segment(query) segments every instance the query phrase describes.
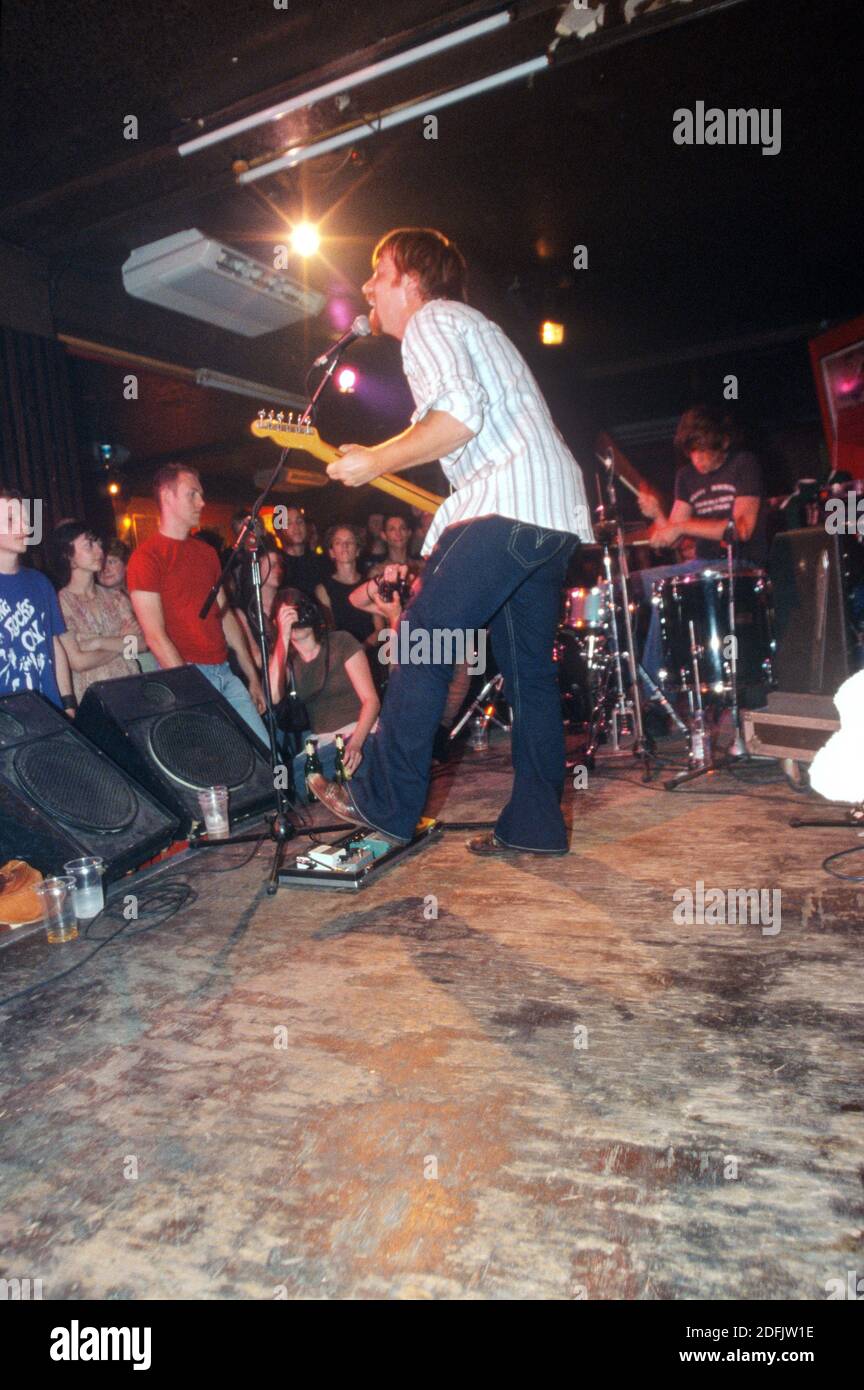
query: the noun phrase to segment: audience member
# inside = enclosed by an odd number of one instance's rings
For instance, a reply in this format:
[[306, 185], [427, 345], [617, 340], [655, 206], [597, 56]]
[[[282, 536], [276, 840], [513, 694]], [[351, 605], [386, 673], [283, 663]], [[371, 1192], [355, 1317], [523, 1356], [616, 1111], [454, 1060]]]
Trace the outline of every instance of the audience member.
[[298, 588], [310, 598], [314, 595], [316, 586], [321, 583], [327, 572], [323, 559], [312, 551], [307, 544], [308, 535], [306, 519], [302, 509], [288, 506], [285, 510], [285, 518], [280, 537], [285, 560], [284, 567], [285, 582], [288, 587]]
[[385, 521], [383, 536], [386, 546], [386, 555], [376, 564], [370, 567], [368, 573], [369, 577], [380, 577], [386, 565], [408, 565], [409, 576], [413, 580], [422, 569], [422, 562], [410, 559], [409, 550], [411, 531], [403, 516], [394, 513], [388, 516]]
[[138, 655], [147, 648], [143, 632], [135, 617], [129, 597], [120, 587], [106, 588], [95, 582], [103, 568], [105, 555], [101, 543], [82, 520], [68, 520], [55, 527], [50, 544], [51, 565], [59, 590], [58, 597], [67, 631], [74, 636], [79, 650], [84, 654], [85, 666], [72, 671], [73, 690], [79, 704], [88, 687], [95, 682], [137, 674], [140, 670]]
[[0, 488], [0, 696], [32, 691], [37, 692], [73, 717], [76, 704], [73, 692], [69, 659], [64, 645], [65, 623], [55, 590], [46, 576], [35, 570], [21, 567], [21, 558], [28, 548], [29, 536], [21, 494], [12, 489]]
[[[251, 557], [244, 556], [236, 563], [235, 586], [236, 603], [235, 611], [257, 670], [261, 670], [261, 661], [258, 632], [257, 611], [252, 574]], [[284, 557], [270, 535], [259, 548], [259, 563], [261, 574], [261, 594], [268, 648], [272, 650], [275, 639], [275, 627], [272, 620], [276, 597], [284, 582]]]
[[114, 537], [105, 547], [102, 571], [97, 576], [97, 583], [105, 589], [119, 589], [126, 593], [126, 571], [131, 551], [129, 546], [119, 539]]
[[[204, 500], [200, 478], [195, 471], [177, 463], [165, 465], [155, 476], [153, 486], [160, 512], [159, 530], [132, 553], [128, 568], [127, 581], [133, 606], [148, 643], [163, 670], [194, 663], [232, 705], [263, 743], [269, 740], [259, 712], [265, 708], [262, 688], [241, 627], [221, 588], [206, 620], [200, 620], [199, 611], [220, 574], [219, 557], [210, 546], [189, 534], [199, 523]], [[227, 646], [231, 645], [249, 688], [230, 670]]]
[[350, 602], [350, 593], [363, 581], [358, 565], [360, 546], [356, 531], [349, 524], [337, 524], [329, 529], [325, 536], [325, 547], [333, 569], [316, 588], [314, 596], [324, 609], [329, 625], [339, 630], [349, 632], [359, 642], [374, 649], [377, 641], [377, 632], [383, 625], [383, 619], [359, 609]]
[[[332, 776], [335, 765], [335, 736], [339, 732], [345, 740], [344, 767], [351, 774], [361, 762], [363, 745], [376, 722], [380, 706], [365, 651], [348, 632], [327, 630], [321, 609], [296, 588], [286, 588], [277, 596], [276, 619], [278, 634], [270, 665], [270, 677], [274, 702], [281, 700], [291, 686], [308, 713], [310, 728], [303, 733], [301, 743], [309, 733], [317, 739], [319, 756], [325, 776]], [[299, 798], [305, 799], [305, 784], [303, 776], [304, 752], [294, 758], [294, 781]]]

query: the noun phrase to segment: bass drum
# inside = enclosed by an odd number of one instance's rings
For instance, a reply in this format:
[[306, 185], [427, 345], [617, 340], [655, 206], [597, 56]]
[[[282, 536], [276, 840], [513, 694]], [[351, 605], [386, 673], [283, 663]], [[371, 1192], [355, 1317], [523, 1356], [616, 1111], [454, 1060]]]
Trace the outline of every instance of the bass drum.
[[[703, 692], [728, 693], [730, 689], [732, 648], [729, 633], [729, 580], [726, 574], [718, 570], [707, 569], [702, 572], [668, 578], [655, 584], [653, 602], [659, 606], [663, 641], [663, 684], [677, 690], [691, 690], [693, 683], [690, 625], [692, 621], [698, 652], [700, 683]], [[774, 650], [773, 621], [768, 580], [763, 570], [738, 570], [734, 576], [734, 595], [737, 636], [737, 682], [739, 690], [763, 688], [772, 683], [772, 661]]]

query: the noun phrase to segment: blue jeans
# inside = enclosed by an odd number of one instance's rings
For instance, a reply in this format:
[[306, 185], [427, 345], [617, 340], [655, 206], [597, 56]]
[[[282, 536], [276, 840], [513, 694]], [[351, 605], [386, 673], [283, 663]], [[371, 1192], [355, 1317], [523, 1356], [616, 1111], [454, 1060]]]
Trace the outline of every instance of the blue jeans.
[[[563, 724], [553, 648], [567, 563], [576, 537], [497, 516], [487, 516], [446, 527], [427, 560], [419, 591], [402, 616], [411, 629], [477, 629], [488, 626], [513, 718], [512, 749], [514, 780], [511, 797], [497, 821], [495, 836], [509, 847], [556, 854], [567, 851], [567, 835], [560, 807], [565, 763]], [[364, 758], [347, 791], [365, 820], [394, 839], [410, 840], [426, 802], [434, 738], [445, 705], [453, 664], [395, 665], [390, 673], [376, 735], [364, 748]], [[430, 642], [433, 657], [438, 643]]]
[[269, 739], [265, 725], [257, 711], [248, 690], [241, 680], [232, 672], [228, 662], [217, 664], [204, 664], [196, 663], [197, 668], [228, 701], [269, 751]]

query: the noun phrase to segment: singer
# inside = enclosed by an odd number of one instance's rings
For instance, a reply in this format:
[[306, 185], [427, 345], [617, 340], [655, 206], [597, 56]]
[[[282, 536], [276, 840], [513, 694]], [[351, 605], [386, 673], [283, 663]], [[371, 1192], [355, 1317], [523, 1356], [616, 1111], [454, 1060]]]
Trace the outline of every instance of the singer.
[[[512, 748], [514, 787], [492, 833], [467, 842], [469, 850], [480, 855], [565, 854], [569, 845], [560, 806], [564, 777], [564, 739], [552, 652], [566, 563], [577, 540], [593, 540], [582, 474], [559, 433], [527, 364], [499, 327], [465, 302], [465, 261], [456, 246], [437, 230], [405, 228], [388, 232], [374, 249], [372, 277], [364, 285], [373, 330], [401, 340], [403, 365], [416, 406], [409, 429], [374, 448], [345, 445], [327, 473], [347, 486], [358, 487], [377, 477], [439, 459], [454, 491], [437, 511], [423, 545], [426, 568], [402, 619], [414, 629], [488, 628], [514, 717]], [[310, 778], [312, 789], [335, 815], [377, 828], [395, 840], [409, 841], [425, 805], [434, 740], [452, 674], [452, 664], [433, 660], [430, 664], [397, 666], [390, 674], [377, 735], [367, 742], [366, 755], [349, 789]]]

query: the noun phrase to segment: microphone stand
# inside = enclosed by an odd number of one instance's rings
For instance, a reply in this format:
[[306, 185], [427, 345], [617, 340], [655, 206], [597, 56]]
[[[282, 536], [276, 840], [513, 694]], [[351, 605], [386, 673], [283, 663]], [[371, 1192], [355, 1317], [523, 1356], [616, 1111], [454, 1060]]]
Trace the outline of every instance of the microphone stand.
[[[262, 581], [259, 558], [259, 515], [284, 468], [289, 449], [285, 448], [281, 452], [264, 489], [255, 502], [228, 555], [218, 579], [211, 589], [199, 613], [199, 619], [205, 621], [226, 578], [242, 547], [250, 551], [258, 644], [261, 662], [261, 673], [266, 712], [264, 718], [268, 733], [275, 802], [275, 814], [270, 818], [268, 833], [275, 846], [266, 888], [267, 895], [274, 895], [279, 885], [279, 875], [287, 842], [300, 833], [288, 811], [288, 802], [282, 774], [286, 766], [281, 759], [276, 740], [276, 722], [269, 673], [269, 655], [262, 599]], [[298, 423], [303, 426], [309, 422], [321, 393], [333, 374], [341, 354], [341, 349], [333, 354]], [[241, 835], [213, 841], [200, 839], [195, 842], [195, 848], [219, 848], [228, 843], [248, 843], [260, 838], [253, 835]], [[340, 824], [314, 826], [315, 833], [345, 828]], [[284, 421], [284, 414], [280, 411], [275, 420]], [[270, 418], [275, 418], [271, 409]]]

